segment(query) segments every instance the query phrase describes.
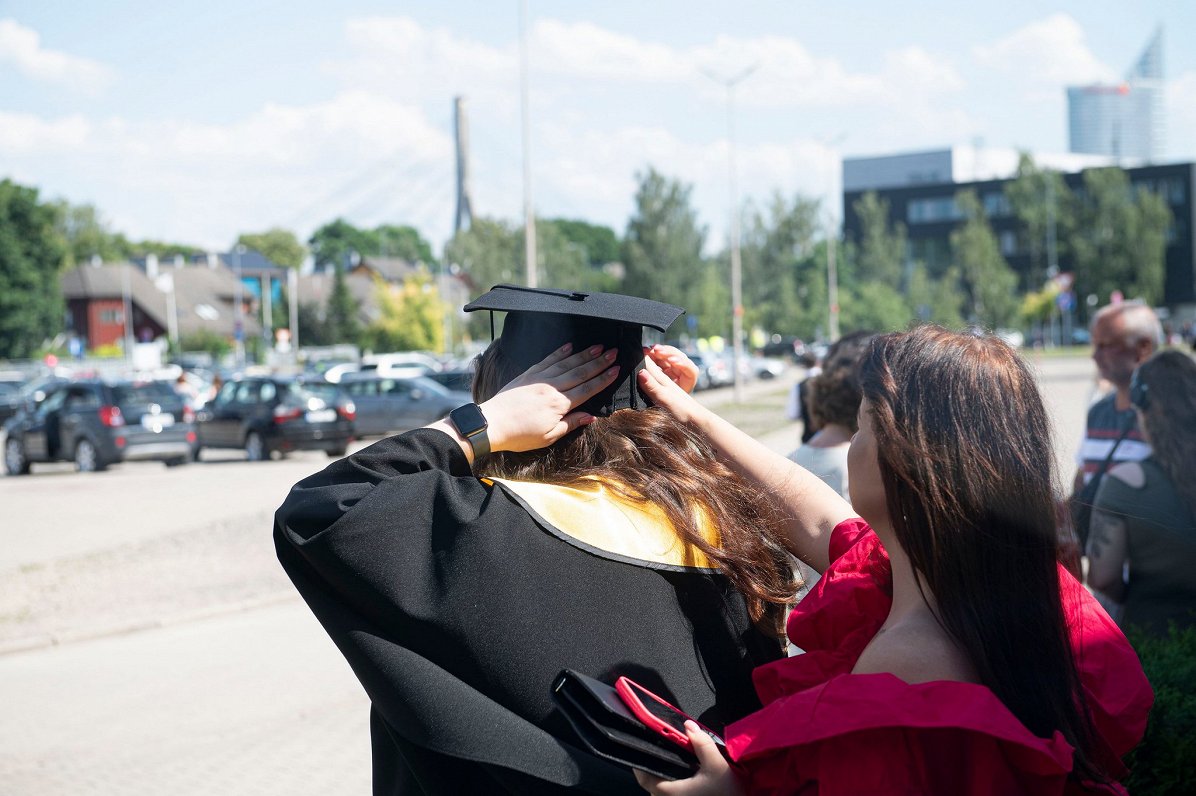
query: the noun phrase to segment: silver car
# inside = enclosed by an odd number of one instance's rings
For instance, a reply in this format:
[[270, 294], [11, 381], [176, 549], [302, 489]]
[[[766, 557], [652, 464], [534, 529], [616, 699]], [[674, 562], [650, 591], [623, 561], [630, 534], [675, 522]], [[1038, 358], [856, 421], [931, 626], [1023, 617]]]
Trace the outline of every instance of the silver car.
[[357, 436], [378, 436], [424, 426], [447, 415], [451, 410], [473, 400], [469, 393], [451, 390], [423, 376], [408, 377], [372, 376], [364, 374], [345, 374], [339, 385], [353, 400], [357, 412], [355, 426]]

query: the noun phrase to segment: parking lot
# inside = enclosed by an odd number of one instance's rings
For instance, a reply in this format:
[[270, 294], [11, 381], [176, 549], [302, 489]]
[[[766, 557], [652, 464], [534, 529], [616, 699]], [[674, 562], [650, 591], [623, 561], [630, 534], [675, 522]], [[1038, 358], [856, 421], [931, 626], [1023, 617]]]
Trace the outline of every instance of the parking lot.
[[[69, 464], [35, 466], [32, 476], [0, 479], [0, 651], [0, 792], [34, 795], [71, 793], [276, 794], [368, 793], [368, 703], [350, 671], [296, 595], [276, 563], [270, 533], [272, 513], [292, 483], [327, 465], [323, 452], [302, 452], [279, 461], [251, 463], [238, 451], [205, 451], [201, 463], [168, 469], [157, 463], [125, 463], [102, 473], [75, 474]], [[1057, 425], [1057, 458], [1066, 463], [1080, 431], [1093, 368], [1088, 359], [1056, 359], [1041, 362], [1042, 384]], [[783, 379], [751, 384], [743, 407], [728, 407], [729, 388], [701, 395], [780, 452], [795, 446], [798, 428], [781, 417], [785, 394], [799, 373], [790, 370]]]

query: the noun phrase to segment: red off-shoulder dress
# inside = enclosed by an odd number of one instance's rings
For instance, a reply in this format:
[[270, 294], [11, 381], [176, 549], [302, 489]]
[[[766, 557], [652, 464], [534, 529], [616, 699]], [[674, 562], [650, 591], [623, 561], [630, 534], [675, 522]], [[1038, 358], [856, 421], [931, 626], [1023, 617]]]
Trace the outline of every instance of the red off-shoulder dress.
[[[856, 518], [837, 525], [830, 540], [830, 568], [788, 619], [789, 638], [806, 653], [759, 667], [753, 675], [763, 709], [726, 727], [725, 740], [751, 794], [902, 794], [1065, 794], [1086, 792], [1068, 781], [1073, 749], [1059, 733], [1041, 739], [1025, 728], [988, 688], [975, 684], [939, 681], [910, 685], [890, 674], [851, 675], [856, 660], [887, 617], [891, 602], [891, 572], [887, 555], [872, 529]], [[1081, 585], [1061, 566], [1060, 581], [1072, 644], [1098, 737], [1100, 764], [1118, 780], [1128, 773], [1120, 759], [1141, 739], [1154, 696], [1136, 655], [1118, 628]], [[1120, 785], [1106, 785], [1094, 792], [1125, 793]]]

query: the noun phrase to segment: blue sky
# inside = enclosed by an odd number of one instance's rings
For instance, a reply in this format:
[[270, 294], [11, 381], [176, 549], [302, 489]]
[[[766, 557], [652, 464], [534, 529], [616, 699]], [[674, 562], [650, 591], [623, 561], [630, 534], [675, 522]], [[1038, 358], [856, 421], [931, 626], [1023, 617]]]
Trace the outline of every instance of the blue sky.
[[[96, 204], [112, 226], [131, 235], [225, 248], [238, 233], [282, 225], [306, 237], [316, 225], [342, 214], [358, 224], [413, 223], [439, 246], [452, 230], [451, 97], [463, 93], [469, 106], [475, 213], [518, 220], [522, 203], [518, 76], [518, 2], [224, 2], [0, 2], [0, 174], [41, 188], [45, 196]], [[529, 27], [534, 201], [540, 215], [580, 217], [624, 229], [638, 172], [650, 165], [694, 185], [694, 201], [716, 247], [724, 235], [728, 210], [725, 92], [706, 75], [758, 67], [736, 92], [736, 122], [741, 195], [761, 203], [774, 191], [827, 196], [838, 188], [839, 158], [977, 142], [1048, 152], [1066, 151], [1064, 85], [1120, 78], [1160, 22], [1165, 30], [1168, 159], [1196, 160], [1196, 4], [1167, 2], [986, 3], [639, 2], [531, 2]]]

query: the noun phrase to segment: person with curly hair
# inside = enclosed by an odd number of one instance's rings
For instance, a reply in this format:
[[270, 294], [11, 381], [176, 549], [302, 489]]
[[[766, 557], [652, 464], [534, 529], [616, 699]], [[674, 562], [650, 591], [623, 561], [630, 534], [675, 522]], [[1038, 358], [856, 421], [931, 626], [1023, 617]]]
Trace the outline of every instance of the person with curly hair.
[[861, 396], [858, 373], [858, 363], [873, 332], [855, 332], [840, 339], [829, 349], [821, 372], [810, 380], [807, 400], [811, 416], [818, 431], [807, 441], [788, 456], [791, 460], [818, 476], [846, 499], [849, 494], [847, 454], [851, 439], [858, 429], [857, 417]]

